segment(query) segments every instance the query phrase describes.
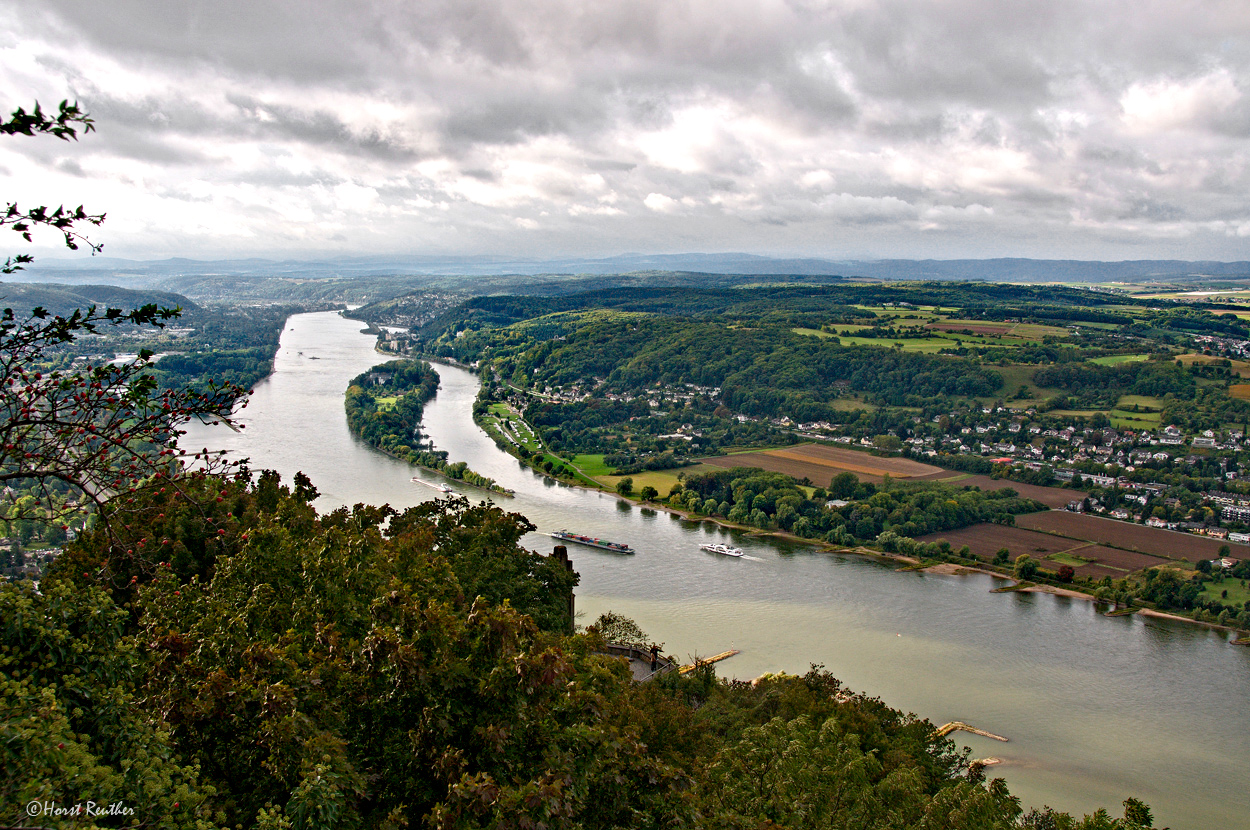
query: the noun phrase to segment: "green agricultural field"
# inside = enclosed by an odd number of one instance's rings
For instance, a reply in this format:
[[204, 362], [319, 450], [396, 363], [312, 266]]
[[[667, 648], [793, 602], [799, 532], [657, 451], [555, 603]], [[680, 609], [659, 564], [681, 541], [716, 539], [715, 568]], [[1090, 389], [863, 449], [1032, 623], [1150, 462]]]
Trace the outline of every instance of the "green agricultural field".
[[1070, 417], [1090, 418], [1096, 412], [1101, 410], [1092, 410], [1056, 409], [1051, 410], [1049, 414]]
[[1097, 329], [1107, 331], [1114, 331], [1119, 329], [1120, 325], [1116, 323], [1090, 322], [1084, 321], [1080, 321], [1074, 325], [1076, 325], [1081, 328], [1086, 328]]
[[1146, 361], [1150, 356], [1146, 354], [1130, 354], [1128, 355], [1114, 355], [1095, 358], [1091, 358], [1089, 362], [1106, 366], [1120, 365], [1125, 363]]
[[1117, 404], [1118, 409], [1128, 409], [1129, 407], [1136, 406], [1142, 409], [1162, 410], [1165, 401], [1158, 397], [1139, 395], [1122, 395]]
[[399, 396], [390, 396], [386, 397], [377, 397], [375, 400], [379, 410], [388, 410], [392, 409], [399, 398]]
[[837, 336], [829, 332], [808, 328], [794, 328], [790, 330], [796, 334], [814, 336], [822, 339], [826, 339]]
[[590, 476], [597, 479], [602, 476], [609, 476], [614, 468], [604, 463], [604, 454], [579, 454], [572, 458], [573, 465]]
[[679, 483], [678, 474], [682, 473], [687, 475], [718, 470], [721, 469], [707, 465], [697, 465], [678, 469], [657, 471], [646, 471], [625, 476], [616, 476], [608, 475], [595, 477], [598, 482], [614, 492], [619, 481], [627, 477], [634, 481], [634, 497], [646, 486], [653, 486], [659, 493], [661, 498], [666, 497], [674, 484]]
[[[907, 352], [936, 353], [952, 346], [952, 341], [938, 337], [919, 339], [913, 339], [893, 340], [889, 338], [873, 338], [840, 336], [840, 342], [845, 345], [871, 346], [881, 348], [893, 348], [895, 343], [901, 344], [902, 350]], [[970, 337], [967, 342], [972, 342]]]
[[1131, 412], [1120, 409], [1114, 409], [1107, 413], [1113, 427], [1118, 429], [1153, 430], [1158, 428], [1161, 418], [1160, 414], [1156, 412]]
[[838, 411], [847, 411], [866, 410], [875, 411], [880, 407], [866, 403], [855, 397], [839, 397], [829, 402], [830, 407]]
[[[1234, 605], [1239, 607], [1250, 601], [1250, 588], [1243, 586], [1242, 581], [1229, 577], [1219, 583], [1213, 582], [1204, 583], [1203, 590], [1199, 598], [1203, 601], [1218, 601], [1224, 604]], [[1228, 591], [1228, 597], [1222, 597], [1222, 591]]]
[[1038, 324], [1021, 323], [1012, 328], [1008, 334], [1014, 337], [1018, 337], [1034, 341], [1041, 341], [1045, 336], [1064, 337], [1071, 337], [1071, 331], [1065, 328]]
[[1049, 555], [1046, 560], [1060, 565], [1067, 565], [1074, 568], [1078, 568], [1089, 563], [1094, 560], [1087, 559], [1065, 552]]
[[[1010, 408], [1025, 408], [1039, 405], [1049, 398], [1062, 394], [1062, 390], [1035, 386], [1033, 382], [1033, 376], [1040, 367], [1035, 364], [1009, 364], [1005, 366], [991, 365], [987, 367], [1000, 374], [1003, 379], [1003, 386], [992, 395], [975, 398], [982, 404], [991, 403], [997, 400], [1004, 400]], [[1028, 387], [1029, 397], [1018, 399], [1014, 397], [1022, 385]]]

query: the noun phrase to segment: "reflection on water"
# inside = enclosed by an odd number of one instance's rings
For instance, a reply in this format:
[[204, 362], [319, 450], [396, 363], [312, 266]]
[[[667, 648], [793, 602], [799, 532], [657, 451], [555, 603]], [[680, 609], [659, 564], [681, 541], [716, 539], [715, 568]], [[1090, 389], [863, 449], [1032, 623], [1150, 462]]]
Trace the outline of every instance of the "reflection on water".
[[[477, 378], [461, 370], [439, 365], [440, 391], [425, 413], [425, 430], [451, 457], [517, 491], [515, 499], [498, 499], [500, 507], [526, 515], [539, 529], [523, 538], [525, 546], [548, 552], [554, 541], [542, 534], [563, 528], [630, 544], [638, 554], [626, 557], [575, 545], [567, 547], [581, 578], [577, 602], [583, 624], [609, 609], [629, 615], [678, 656], [709, 655], [734, 647], [743, 653], [717, 666], [726, 675], [748, 678], [770, 671], [804, 672], [812, 662], [822, 664], [850, 686], [939, 723], [958, 719], [1012, 738], [1008, 745], [960, 734], [977, 758], [993, 754], [1006, 762], [993, 768], [1027, 804], [1085, 811], [1106, 805], [1114, 813], [1130, 794], [1152, 803], [1158, 823], [1182, 830], [1246, 827], [1250, 802], [1244, 783], [1250, 763], [1250, 712], [1244, 704], [1250, 684], [1250, 650], [1230, 647], [1224, 636], [1201, 628], [1133, 617], [1105, 619], [1088, 601], [1037, 594], [989, 594], [1004, 582], [986, 575], [960, 577], [897, 571], [872, 559], [821, 552], [804, 545], [762, 538], [623, 502], [612, 495], [576, 489], [534, 473], [500, 450], [470, 422]], [[283, 337], [273, 376], [258, 386], [246, 413], [244, 434], [198, 427], [187, 439], [188, 445], [234, 449], [287, 478], [303, 469], [322, 493], [318, 507], [387, 502], [400, 508], [440, 495], [409, 480], [415, 471], [355, 440], [346, 429], [342, 398], [348, 379], [381, 361], [357, 323], [327, 313], [293, 316]], [[701, 542], [724, 541], [747, 551], [741, 560], [699, 551]], [[457, 484], [476, 499], [491, 495]]]

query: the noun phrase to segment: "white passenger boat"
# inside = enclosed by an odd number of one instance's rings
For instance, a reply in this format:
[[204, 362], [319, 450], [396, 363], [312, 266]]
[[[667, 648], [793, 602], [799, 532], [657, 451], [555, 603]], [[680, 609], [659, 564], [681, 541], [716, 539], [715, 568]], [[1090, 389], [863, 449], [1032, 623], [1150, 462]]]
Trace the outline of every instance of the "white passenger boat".
[[733, 557], [741, 557], [745, 554], [742, 549], [728, 546], [722, 543], [708, 543], [700, 545], [701, 550], [705, 551]]

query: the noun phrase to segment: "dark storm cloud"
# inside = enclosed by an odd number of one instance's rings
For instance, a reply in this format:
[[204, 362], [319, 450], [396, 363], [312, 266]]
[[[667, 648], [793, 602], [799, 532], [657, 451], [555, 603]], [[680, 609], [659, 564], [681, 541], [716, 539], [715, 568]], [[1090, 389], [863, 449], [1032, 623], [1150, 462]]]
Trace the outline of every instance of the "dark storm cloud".
[[1112, 255], [1165, 240], [1201, 256], [1228, 256], [1250, 232], [1246, 196], [1250, 166], [1250, 20], [1242, 0], [1208, 0], [1195, 6], [1155, 0], [944, 0], [604, 0], [440, 0], [410, 4], [380, 0], [285, 2], [114, 0], [103, 5], [49, 0], [0, 10], [0, 75], [7, 98], [79, 96], [102, 129], [73, 151], [5, 147], [4, 166], [17, 171], [24, 156], [46, 171], [117, 188], [99, 195], [148, 212], [164, 198], [205, 207], [202, 212], [161, 216], [175, 227], [194, 228], [196, 244], [261, 250], [265, 239], [354, 240], [361, 226], [395, 250], [456, 245], [518, 253], [567, 246], [570, 253], [607, 253], [644, 243], [662, 251], [704, 239], [747, 248], [834, 253], [851, 244], [857, 254], [1031, 254], [1050, 236], [1058, 249]]

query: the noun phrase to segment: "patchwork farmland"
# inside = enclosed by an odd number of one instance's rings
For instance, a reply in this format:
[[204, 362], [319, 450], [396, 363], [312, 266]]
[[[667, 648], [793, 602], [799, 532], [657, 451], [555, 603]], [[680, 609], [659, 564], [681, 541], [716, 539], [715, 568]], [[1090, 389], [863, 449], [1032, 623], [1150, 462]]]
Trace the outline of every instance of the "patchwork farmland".
[[1173, 559], [1184, 559], [1191, 563], [1215, 557], [1222, 546], [1227, 544], [1233, 558], [1243, 559], [1250, 558], [1250, 546], [1228, 543], [1222, 540], [1139, 525], [1095, 516], [1064, 511], [1050, 511], [1018, 517], [1017, 524], [1022, 527], [1113, 547]]
[[786, 474], [800, 480], [806, 478], [818, 486], [827, 486], [833, 477], [844, 472], [852, 472], [862, 480], [880, 483], [886, 474], [897, 480], [915, 479], [934, 480], [957, 475], [938, 467], [902, 458], [883, 458], [842, 447], [812, 444], [806, 444], [785, 448], [735, 454], [703, 459], [702, 463], [722, 468], [753, 467]]

